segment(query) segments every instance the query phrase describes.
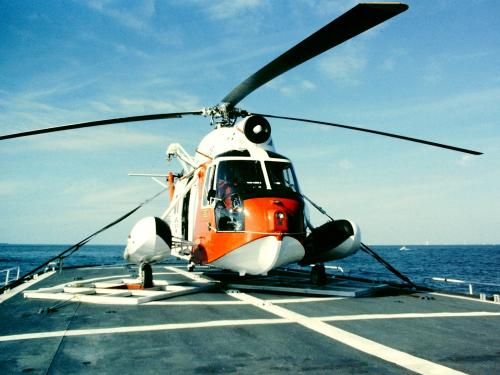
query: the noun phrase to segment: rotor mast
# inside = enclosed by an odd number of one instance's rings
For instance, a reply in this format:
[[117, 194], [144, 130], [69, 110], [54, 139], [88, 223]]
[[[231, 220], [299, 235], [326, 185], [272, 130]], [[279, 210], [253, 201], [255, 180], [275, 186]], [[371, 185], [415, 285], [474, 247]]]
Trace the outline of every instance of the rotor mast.
[[222, 127], [232, 127], [235, 123], [238, 117], [244, 118], [248, 115], [247, 111], [235, 107], [229, 103], [225, 102], [222, 102], [214, 106], [205, 108], [201, 111], [203, 116], [211, 118], [211, 124], [217, 128]]

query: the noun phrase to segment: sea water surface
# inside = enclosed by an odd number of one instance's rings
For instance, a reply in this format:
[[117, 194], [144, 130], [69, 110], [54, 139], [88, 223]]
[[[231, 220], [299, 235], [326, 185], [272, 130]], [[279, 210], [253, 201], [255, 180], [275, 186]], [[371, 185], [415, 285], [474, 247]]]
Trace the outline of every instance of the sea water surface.
[[[448, 284], [431, 281], [431, 277], [439, 277], [456, 279], [478, 283], [500, 285], [500, 245], [406, 245], [382, 246], [370, 246], [378, 254], [400, 272], [408, 277], [416, 284], [464, 293], [468, 292], [468, 284]], [[43, 263], [67, 249], [70, 245], [34, 245], [0, 244], [0, 271], [7, 268], [19, 266], [21, 275], [25, 274]], [[399, 282], [400, 280], [369, 255], [359, 250], [355, 255], [342, 260], [327, 263], [327, 265], [341, 267], [344, 273], [351, 276]], [[115, 264], [124, 264], [123, 255], [124, 245], [85, 245], [75, 253], [64, 260], [64, 266]], [[500, 286], [484, 285], [474, 285], [475, 293], [484, 292], [488, 294], [500, 293]], [[0, 285], [5, 277], [5, 273], [0, 273]], [[329, 269], [335, 273], [340, 272]]]

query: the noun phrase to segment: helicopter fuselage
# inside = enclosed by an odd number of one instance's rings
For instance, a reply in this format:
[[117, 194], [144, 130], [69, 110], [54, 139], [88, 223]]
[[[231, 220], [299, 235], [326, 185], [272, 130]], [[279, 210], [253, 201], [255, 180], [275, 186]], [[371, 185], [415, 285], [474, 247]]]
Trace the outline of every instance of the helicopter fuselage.
[[[253, 143], [244, 135], [244, 124], [229, 128], [219, 127], [204, 138], [197, 149], [196, 163], [200, 168], [175, 189], [174, 198], [177, 193], [184, 194], [183, 200], [167, 219], [171, 226], [174, 236], [193, 243], [192, 261], [197, 264], [212, 264], [244, 274], [262, 274], [277, 266], [298, 261], [304, 257], [305, 252], [303, 244], [306, 236], [305, 228], [304, 203], [291, 162], [285, 157], [276, 153], [270, 137], [260, 144]], [[195, 178], [196, 180], [187, 194], [181, 185], [186, 186]]]
[[[317, 228], [312, 227], [307, 217], [305, 203], [291, 161], [276, 152], [272, 141], [270, 124], [261, 116], [250, 116], [231, 127], [218, 126], [202, 140], [196, 151], [196, 156], [192, 157], [178, 144], [171, 144], [166, 152], [169, 158], [177, 155], [184, 171], [176, 177], [174, 188], [170, 185], [171, 199], [170, 205], [160, 218], [143, 219], [132, 230], [125, 253], [125, 259], [141, 264], [155, 262], [169, 254], [188, 259], [191, 264], [209, 264], [243, 274], [265, 274], [272, 269], [290, 263], [306, 264], [343, 258], [356, 252], [360, 244], [360, 231], [356, 224], [346, 220], [330, 221]], [[165, 221], [170, 232], [170, 245], [163, 226], [158, 224], [158, 220]], [[169, 173], [171, 183], [173, 174]]]

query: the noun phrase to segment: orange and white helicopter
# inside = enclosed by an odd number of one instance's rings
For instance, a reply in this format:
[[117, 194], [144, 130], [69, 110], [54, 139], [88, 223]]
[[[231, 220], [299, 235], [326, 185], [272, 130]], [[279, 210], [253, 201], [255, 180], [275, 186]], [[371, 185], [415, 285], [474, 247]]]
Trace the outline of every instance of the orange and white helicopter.
[[[177, 157], [184, 170], [179, 174], [168, 173], [167, 178], [171, 201], [162, 216], [142, 218], [131, 230], [124, 255], [125, 259], [141, 265], [144, 287], [151, 284], [151, 264], [162, 260], [171, 255], [184, 258], [189, 261], [189, 266], [209, 264], [245, 275], [265, 274], [272, 269], [289, 263], [318, 264], [354, 254], [361, 245], [361, 231], [354, 222], [347, 220], [332, 220], [315, 229], [308, 220], [304, 196], [301, 191], [290, 160], [276, 151], [273, 145], [268, 118], [277, 118], [344, 128], [371, 133], [477, 155], [482, 153], [457, 147], [380, 131], [307, 119], [251, 113], [235, 107], [241, 100], [258, 88], [287, 71], [406, 10], [409, 6], [398, 3], [375, 3], [357, 5], [284, 53], [239, 84], [215, 106], [195, 111], [126, 117], [60, 126], [1, 136], [0, 140], [65, 130], [130, 122], [177, 118], [193, 115], [210, 116], [214, 129], [202, 139], [194, 156], [190, 156], [180, 144], [171, 144], [167, 151], [168, 158]], [[316, 272], [324, 272], [324, 268], [318, 267]]]

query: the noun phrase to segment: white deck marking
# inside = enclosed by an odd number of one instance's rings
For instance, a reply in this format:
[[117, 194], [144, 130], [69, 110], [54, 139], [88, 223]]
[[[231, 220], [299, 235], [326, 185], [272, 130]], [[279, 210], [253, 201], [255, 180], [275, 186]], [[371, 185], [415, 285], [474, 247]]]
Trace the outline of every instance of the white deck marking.
[[178, 323], [161, 324], [155, 325], [133, 326], [91, 329], [70, 330], [64, 331], [41, 332], [24, 334], [19, 334], [0, 336], [0, 342], [39, 339], [67, 336], [81, 336], [90, 335], [113, 334], [126, 333], [160, 331], [207, 328], [235, 326], [252, 325], [285, 324], [292, 323], [286, 319], [274, 319], [252, 319], [230, 320], [222, 320], [202, 322]]
[[[39, 339], [68, 336], [76, 336], [141, 332], [154, 331], [163, 331], [185, 329], [207, 328], [246, 325], [258, 325], [275, 324], [298, 323], [297, 319], [282, 318], [278, 319], [255, 319], [233, 320], [227, 320], [200, 322], [163, 324], [153, 325], [104, 328], [46, 332], [41, 332], [0, 336], [0, 342]], [[391, 316], [404, 317], [408, 318], [412, 315], [419, 318], [430, 315], [439, 316], [450, 315], [450, 313], [439, 313], [435, 314], [371, 314], [349, 316], [314, 318], [303, 317], [312, 321], [333, 320], [340, 321], [351, 320], [355, 320], [385, 319]], [[476, 313], [462, 313], [452, 314], [452, 316], [496, 316], [500, 315], [496, 313], [478, 312]], [[232, 301], [232, 304], [250, 304], [255, 305], [254, 301], [249, 301], [246, 297], [244, 301]], [[258, 300], [263, 302], [261, 306], [259, 302], [259, 307], [265, 306], [273, 306], [269, 301]], [[238, 293], [239, 298], [245, 293]], [[204, 301], [198, 301], [204, 305]], [[183, 302], [179, 302], [176, 304], [183, 304]], [[275, 306], [278, 310], [282, 308]], [[234, 297], [236, 295], [230, 294]]]
[[178, 305], [182, 306], [201, 305], [247, 305], [248, 303], [241, 301], [229, 300], [231, 301], [156, 301], [148, 302], [144, 303], [144, 306], [161, 305], [167, 305], [165, 306], [174, 305], [172, 306]]
[[18, 286], [11, 290], [5, 293], [0, 296], [0, 304], [21, 292], [26, 289], [39, 282], [51, 276], [57, 272], [55, 271], [49, 271], [45, 273], [38, 276], [38, 277], [34, 278], [27, 282]]
[[104, 276], [82, 280], [79, 280], [67, 282], [51, 287], [47, 288], [43, 288], [39, 289], [39, 291], [55, 289], [59, 288], [63, 288], [68, 285], [74, 285], [79, 284], [81, 285], [91, 283], [96, 281], [111, 280], [120, 280], [124, 278], [130, 277], [130, 275], [126, 274], [124, 275], [123, 275]]
[[467, 296], [455, 295], [448, 294], [436, 292], [431, 292], [428, 294], [436, 295], [438, 296], [452, 298], [465, 300], [473, 302], [487, 303], [492, 304], [499, 305], [499, 303], [492, 301], [487, 300], [483, 300], [476, 298]]
[[331, 316], [311, 318], [321, 321], [341, 321], [364, 320], [387, 319], [402, 319], [425, 318], [435, 318], [458, 317], [475, 317], [496, 316], [500, 316], [500, 311], [499, 313], [493, 312], [459, 312], [455, 313], [445, 312], [439, 313], [411, 313], [389, 314], [366, 314], [341, 316]]
[[[139, 279], [131, 279], [130, 274], [122, 274], [120, 275], [103, 276], [92, 278], [79, 280], [67, 282], [48, 288], [39, 289], [40, 291], [58, 288], [63, 288], [68, 285], [73, 285], [80, 284], [80, 285], [93, 283], [94, 282], [100, 282], [105, 280], [112, 281], [112, 280], [121, 281], [124, 279], [129, 280], [139, 281]], [[159, 275], [175, 275], [179, 273], [175, 272], [154, 272], [152, 276]], [[122, 269], [124, 267], [116, 267]]]
[[189, 272], [185, 270], [172, 266], [164, 266], [165, 269], [174, 273], [179, 274], [196, 281], [203, 282], [213, 282], [216, 281], [212, 279], [205, 276], [200, 273], [202, 272]]
[[[280, 317], [288, 321], [295, 322], [305, 327], [351, 347], [420, 374], [435, 375], [456, 375], [464, 373], [409, 354], [378, 343], [330, 325], [318, 319], [308, 317], [276, 305], [268, 301], [257, 298], [242, 292], [227, 290], [227, 294], [239, 300], [247, 302], [257, 307]], [[171, 267], [164, 267], [167, 269], [184, 275], [189, 278], [198, 280], [211, 281], [208, 277], [191, 273]]]
[[267, 301], [275, 304], [296, 303], [323, 302], [327, 301], [340, 300], [345, 299], [345, 297], [300, 297], [298, 298], [274, 299], [265, 300]]
[[[145, 303], [144, 305], [179, 305], [183, 306], [196, 305], [248, 305], [249, 303], [244, 301], [234, 300], [230, 300], [228, 301], [154, 301]], [[323, 298], [319, 297], [313, 297], [309, 298], [303, 297], [305, 298], [298, 298], [276, 299], [266, 300], [275, 304], [284, 304], [301, 303], [320, 302], [338, 300], [344, 299], [344, 297], [327, 297]]]
[[255, 297], [236, 291], [228, 291], [228, 294], [240, 300], [246, 301], [266, 311], [274, 314], [280, 317], [297, 323], [303, 326], [351, 347], [420, 374], [437, 375], [450, 374], [464, 374], [464, 373], [409, 354], [378, 343], [330, 325], [319, 320], [305, 316]]

